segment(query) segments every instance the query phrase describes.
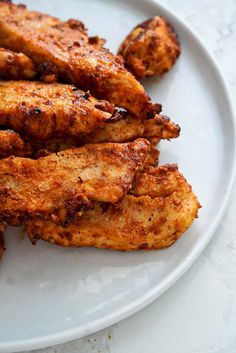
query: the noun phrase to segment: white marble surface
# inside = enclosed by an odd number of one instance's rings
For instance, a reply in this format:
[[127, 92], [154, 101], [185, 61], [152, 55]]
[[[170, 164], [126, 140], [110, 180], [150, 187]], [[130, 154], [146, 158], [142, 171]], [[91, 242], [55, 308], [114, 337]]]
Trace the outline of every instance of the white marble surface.
[[[236, 347], [236, 210], [236, 184], [235, 186], [227, 212], [217, 233], [207, 248], [184, 277], [173, 287], [147, 308], [127, 319], [98, 333], [70, 343], [46, 349], [33, 351], [39, 353], [189, 353], [236, 353]], [[235, 101], [235, 110], [236, 108], [236, 0], [188, 0], [161, 0], [192, 26], [214, 54], [230, 86], [232, 97]]]

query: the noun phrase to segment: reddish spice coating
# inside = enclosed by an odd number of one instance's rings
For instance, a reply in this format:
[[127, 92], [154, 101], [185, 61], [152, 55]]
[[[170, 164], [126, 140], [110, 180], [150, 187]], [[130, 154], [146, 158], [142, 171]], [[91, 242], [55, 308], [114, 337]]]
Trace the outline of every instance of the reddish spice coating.
[[19, 225], [25, 220], [37, 216], [43, 219], [49, 219], [59, 223], [69, 222], [76, 212], [81, 212], [90, 207], [94, 201], [98, 201], [114, 203], [123, 198], [131, 187], [136, 172], [141, 168], [150, 149], [150, 143], [142, 138], [126, 144], [114, 144], [110, 143], [86, 145], [82, 147], [64, 151], [34, 160], [27, 158], [11, 157], [0, 160], [0, 220], [12, 225]]
[[172, 68], [180, 54], [180, 45], [176, 34], [170, 24], [162, 17], [156, 16], [136, 26], [123, 42], [120, 47], [118, 53], [124, 58], [125, 64], [129, 71], [133, 73], [139, 79], [146, 77], [163, 74]]
[[5, 48], [0, 48], [0, 77], [4, 79], [10, 80], [18, 79], [32, 79], [36, 77], [37, 73], [36, 67], [30, 58], [21, 53], [16, 53], [10, 50], [4, 49]]
[[192, 223], [198, 212], [200, 206], [198, 201], [190, 186], [179, 172], [175, 165], [168, 165], [157, 168], [151, 168], [138, 175], [131, 194], [129, 194], [116, 204], [95, 203], [93, 209], [85, 211], [83, 215], [74, 219], [67, 227], [58, 226], [54, 223], [35, 219], [25, 223], [25, 229], [33, 243], [38, 239], [42, 239], [63, 246], [77, 247], [90, 246], [100, 248], [107, 248], [115, 250], [138, 250], [143, 249], [147, 250], [164, 248], [174, 243]]
[[119, 115], [111, 103], [103, 101], [98, 101], [89, 94], [77, 89], [75, 86], [57, 83], [47, 84], [39, 82], [19, 81], [0, 81], [0, 124], [19, 132], [28, 137], [40, 140], [46, 140], [52, 137], [77, 137], [83, 133], [89, 133], [95, 129], [104, 126], [109, 120], [119, 119]]
[[12, 155], [20, 157], [31, 156], [32, 152], [31, 147], [29, 143], [24, 141], [24, 139], [17, 133], [11, 130], [0, 130], [0, 158], [4, 158], [8, 157]]
[[73, 29], [70, 23], [63, 22], [56, 18], [51, 16], [27, 10], [26, 8], [18, 5], [0, 2], [0, 45], [6, 48], [16, 51], [20, 51], [31, 58], [37, 66], [45, 62], [54, 64], [58, 70], [59, 76], [64, 82], [74, 83], [84, 90], [90, 90], [93, 95], [99, 99], [106, 99], [114, 104], [114, 105], [124, 107], [138, 117], [152, 117], [161, 110], [160, 104], [153, 104], [142, 86], [124, 66], [121, 57], [113, 55], [108, 49], [103, 48], [101, 41], [94, 45], [83, 30]]

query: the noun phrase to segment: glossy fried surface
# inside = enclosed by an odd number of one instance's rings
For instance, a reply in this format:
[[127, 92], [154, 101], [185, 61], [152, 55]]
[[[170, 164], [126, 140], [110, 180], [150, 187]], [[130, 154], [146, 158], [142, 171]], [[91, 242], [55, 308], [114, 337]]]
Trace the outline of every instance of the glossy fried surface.
[[2, 48], [0, 48], [0, 77], [4, 79], [10, 80], [25, 79], [32, 79], [37, 75], [36, 68], [34, 64], [31, 59], [28, 58], [28, 57], [21, 53], [16, 53], [6, 49]]
[[142, 138], [131, 143], [123, 144], [94, 144], [75, 149], [68, 150], [35, 160], [26, 158], [12, 157], [0, 160], [0, 222], [4, 221], [11, 225], [19, 225], [26, 219], [37, 216], [45, 219], [49, 219], [59, 223], [68, 222], [75, 212], [91, 207], [93, 201], [116, 202], [125, 195], [132, 186], [132, 182], [136, 172], [142, 166], [150, 147], [150, 143]]
[[163, 17], [156, 16], [136, 26], [120, 46], [118, 53], [124, 58], [126, 67], [139, 79], [155, 75], [160, 75], [170, 70], [175, 63], [180, 54], [180, 45], [176, 34], [171, 26]]
[[36, 65], [47, 65], [49, 64], [54, 66], [54, 73], [58, 72], [59, 77], [66, 82], [74, 83], [84, 90], [90, 90], [92, 94], [98, 98], [110, 100], [114, 105], [123, 107], [139, 117], [151, 117], [160, 112], [161, 108], [159, 104], [153, 104], [145, 92], [141, 84], [124, 67], [122, 59], [101, 46], [101, 42], [97, 45], [91, 42], [83, 31], [74, 28], [70, 25], [50, 16], [27, 10], [25, 6], [0, 2], [0, 46], [16, 51], [21, 51], [32, 59]]
[[8, 157], [12, 155], [20, 157], [23, 157], [30, 156], [32, 153], [31, 147], [29, 143], [25, 142], [19, 134], [11, 130], [0, 130], [0, 158], [4, 158]]
[[[140, 175], [139, 188], [134, 188], [133, 195], [128, 195], [119, 202], [113, 205], [100, 203], [96, 203], [94, 209], [86, 211], [83, 215], [75, 220], [68, 226], [63, 228], [52, 222], [46, 222], [36, 219], [26, 223], [25, 228], [33, 243], [39, 238], [65, 247], [76, 247], [91, 246], [99, 248], [108, 248], [116, 250], [132, 250], [145, 249], [149, 250], [154, 249], [164, 248], [174, 243], [192, 223], [198, 212], [199, 203], [190, 186], [179, 172], [176, 166], [170, 165], [166, 165], [152, 170], [149, 178], [145, 176], [145, 192], [141, 192], [141, 187], [144, 181], [141, 173]], [[157, 179], [160, 184], [157, 188], [156, 184]], [[151, 196], [145, 193], [149, 189]]]
[[4, 232], [7, 226], [5, 223], [0, 223], [0, 261], [3, 255], [4, 249]]
[[109, 121], [113, 121], [115, 111], [113, 105], [105, 101], [98, 101], [87, 93], [81, 91], [70, 85], [66, 85], [57, 83], [47, 84], [39, 82], [19, 81], [0, 81], [0, 125], [13, 129], [24, 134], [24, 136], [44, 140], [49, 138], [62, 136], [64, 137], [77, 136], [83, 133], [88, 133], [95, 129], [104, 125]]

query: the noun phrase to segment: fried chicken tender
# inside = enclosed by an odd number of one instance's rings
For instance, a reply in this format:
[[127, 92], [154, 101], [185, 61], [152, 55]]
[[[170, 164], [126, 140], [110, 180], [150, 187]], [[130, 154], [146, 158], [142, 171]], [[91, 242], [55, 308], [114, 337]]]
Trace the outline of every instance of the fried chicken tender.
[[30, 144], [24, 141], [21, 136], [17, 133], [11, 130], [0, 130], [0, 159], [8, 157], [12, 155], [16, 156], [21, 157], [31, 156], [32, 152]]
[[124, 58], [126, 67], [139, 79], [146, 77], [163, 74], [172, 68], [180, 54], [180, 45], [176, 34], [171, 26], [163, 17], [156, 16], [136, 26], [123, 42], [118, 50], [118, 54]]
[[180, 127], [172, 122], [166, 116], [156, 115], [154, 119], [145, 120], [141, 120], [130, 114], [126, 114], [122, 119], [106, 125], [93, 131], [92, 133], [82, 135], [78, 138], [51, 138], [45, 141], [30, 140], [30, 143], [33, 149], [35, 156], [44, 156], [54, 152], [61, 151], [73, 147], [77, 147], [89, 143], [95, 143], [114, 142], [119, 143], [132, 141], [142, 137], [148, 139], [149, 141], [153, 141], [153, 145], [156, 145], [159, 139], [167, 139], [178, 138], [180, 131]]
[[112, 104], [105, 101], [98, 101], [87, 93], [79, 90], [73, 86], [56, 83], [48, 84], [38, 82], [20, 81], [0, 81], [0, 125], [10, 128], [22, 133], [26, 136], [40, 140], [45, 140], [54, 137], [62, 137], [78, 136], [82, 133], [88, 133], [96, 128], [104, 126], [106, 122], [110, 122], [119, 117]]
[[0, 223], [0, 261], [1, 259], [2, 258], [5, 247], [4, 244], [4, 232], [7, 226], [5, 223]]
[[[144, 120], [138, 119], [129, 114], [126, 117], [111, 124], [106, 124], [103, 128], [99, 128], [89, 134], [84, 134], [77, 138], [51, 138], [45, 141], [41, 141], [30, 139], [29, 141], [32, 148], [34, 157], [36, 158], [48, 155], [57, 152], [72, 148], [73, 147], [79, 147], [85, 144], [111, 142], [118, 143], [129, 142], [139, 138], [144, 138], [150, 141], [155, 148], [161, 139], [165, 139], [178, 138], [180, 131], [180, 127], [172, 122], [167, 117], [156, 115], [155, 118], [148, 120]], [[159, 153], [153, 151], [153, 157], [155, 154], [155, 160], [157, 160]]]
[[112, 124], [106, 125], [103, 127], [95, 130], [89, 134], [85, 135], [81, 138], [81, 142], [86, 143], [113, 142], [126, 142], [141, 137], [149, 139], [149, 138], [156, 137], [160, 139], [168, 139], [177, 138], [180, 133], [180, 127], [165, 116], [160, 115], [156, 115], [153, 119], [145, 120], [141, 120], [130, 114], [129, 114], [122, 119]]
[[[80, 140], [78, 144], [78, 140], [71, 138], [69, 139], [53, 139], [46, 141], [41, 141], [39, 142], [30, 140], [30, 144], [32, 148], [33, 151], [32, 156], [37, 159], [41, 157], [44, 157], [57, 152], [69, 149], [76, 147], [80, 147], [84, 145]], [[155, 138], [154, 142], [151, 138], [151, 140], [150, 149], [144, 162], [144, 166], [147, 165], [157, 165], [158, 162], [159, 152], [156, 148], [158, 142]], [[130, 141], [128, 140], [124, 142], [130, 142], [134, 140], [132, 138]], [[106, 142], [114, 142], [112, 141], [103, 141]], [[121, 141], [122, 143], [125, 141]]]
[[31, 59], [28, 58], [28, 57], [21, 53], [16, 53], [6, 49], [2, 48], [0, 48], [0, 77], [4, 79], [11, 80], [11, 79], [15, 80], [20, 79], [30, 79], [34, 78], [37, 74], [35, 66]]
[[160, 104], [153, 104], [148, 96], [145, 92], [143, 87], [133, 76], [130, 72], [125, 69], [121, 57], [115, 56], [107, 49], [103, 48], [100, 44], [96, 45], [89, 40], [88, 36], [82, 31], [75, 29], [71, 25], [51, 16], [27, 10], [24, 5], [16, 5], [9, 3], [0, 2], [0, 46], [19, 52], [19, 51], [30, 57], [36, 65], [53, 65], [59, 76], [65, 82], [73, 83], [85, 90], [90, 90], [93, 95], [100, 99], [106, 99], [115, 105], [120, 107], [124, 107], [138, 117], [152, 117], [161, 110]]
[[82, 216], [77, 218], [66, 227], [59, 226], [52, 222], [35, 219], [25, 223], [25, 230], [34, 244], [38, 238], [49, 242], [66, 247], [79, 247], [88, 246], [100, 248], [109, 248], [115, 250], [133, 250], [144, 249], [148, 250], [164, 248], [169, 246], [175, 242], [186, 230], [192, 223], [198, 212], [200, 206], [196, 196], [192, 191], [191, 187], [180, 173], [175, 165], [167, 165], [157, 168], [151, 168], [150, 172], [147, 170], [145, 174], [140, 173], [136, 180], [136, 186], [133, 187], [133, 195], [129, 194], [119, 202], [114, 204], [95, 203], [94, 208], [85, 212]]
[[92, 206], [94, 201], [100, 201], [114, 203], [124, 196], [131, 187], [136, 172], [142, 165], [150, 148], [150, 143], [144, 139], [139, 139], [133, 142], [125, 144], [93, 144], [57, 153], [35, 160], [26, 158], [12, 157], [0, 160], [0, 222], [4, 221], [10, 225], [18, 225], [29, 218], [39, 217], [60, 223], [69, 222], [75, 212], [80, 212]]

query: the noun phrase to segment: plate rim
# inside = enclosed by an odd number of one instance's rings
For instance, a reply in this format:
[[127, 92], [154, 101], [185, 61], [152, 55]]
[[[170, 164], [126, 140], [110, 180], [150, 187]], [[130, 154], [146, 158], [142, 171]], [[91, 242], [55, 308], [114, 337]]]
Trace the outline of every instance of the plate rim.
[[[27, 351], [34, 349], [38, 349], [60, 344], [77, 339], [96, 332], [114, 324], [132, 315], [150, 304], [159, 297], [183, 276], [190, 268], [198, 257], [203, 251], [214, 235], [225, 213], [234, 183], [236, 176], [236, 119], [230, 91], [227, 83], [217, 62], [212, 53], [201, 39], [194, 29], [178, 14], [177, 15], [166, 5], [161, 4], [158, 0], [143, 0], [147, 3], [158, 6], [163, 13], [172, 21], [172, 19], [181, 27], [191, 35], [202, 49], [208, 60], [214, 69], [214, 73], [221, 85], [221, 88], [224, 92], [225, 98], [230, 114], [230, 119], [233, 129], [234, 143], [233, 141], [232, 159], [233, 163], [231, 167], [227, 190], [220, 207], [217, 215], [208, 229], [204, 238], [201, 243], [197, 244], [188, 256], [163, 280], [161, 286], [157, 282], [157, 285], [146, 293], [138, 298], [131, 304], [130, 303], [97, 320], [86, 324], [81, 327], [72, 328], [64, 331], [36, 338], [30, 339], [19, 340], [12, 343], [0, 343], [0, 352], [7, 353], [19, 352], [24, 350]], [[139, 0], [133, 0], [134, 2]]]

